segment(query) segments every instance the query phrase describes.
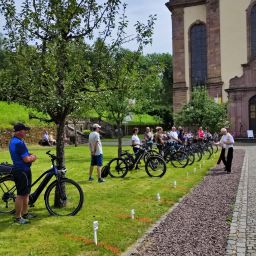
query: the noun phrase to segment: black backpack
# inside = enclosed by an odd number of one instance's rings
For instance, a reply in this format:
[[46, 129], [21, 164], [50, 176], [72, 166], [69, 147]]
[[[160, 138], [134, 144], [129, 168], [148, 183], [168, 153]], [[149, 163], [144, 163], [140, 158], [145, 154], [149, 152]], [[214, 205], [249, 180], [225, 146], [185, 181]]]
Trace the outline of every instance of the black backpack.
[[101, 172], [101, 176], [102, 178], [106, 178], [108, 176], [109, 172], [109, 165], [105, 165], [104, 167], [103, 165]]
[[6, 162], [5, 163], [3, 162], [4, 163], [0, 163], [0, 176], [2, 175], [6, 175], [11, 174], [14, 167], [14, 166]]

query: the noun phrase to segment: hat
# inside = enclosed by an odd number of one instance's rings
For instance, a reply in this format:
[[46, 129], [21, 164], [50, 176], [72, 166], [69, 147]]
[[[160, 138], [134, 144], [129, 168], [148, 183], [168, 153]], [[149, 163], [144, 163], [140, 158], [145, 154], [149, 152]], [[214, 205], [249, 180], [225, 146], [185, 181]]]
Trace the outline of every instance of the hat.
[[100, 128], [102, 127], [98, 124], [97, 123], [93, 124], [92, 128], [93, 127], [94, 128]]
[[25, 125], [21, 123], [16, 123], [18, 124], [15, 124], [13, 128], [14, 132], [20, 131], [23, 130], [30, 130], [30, 127], [26, 127]]

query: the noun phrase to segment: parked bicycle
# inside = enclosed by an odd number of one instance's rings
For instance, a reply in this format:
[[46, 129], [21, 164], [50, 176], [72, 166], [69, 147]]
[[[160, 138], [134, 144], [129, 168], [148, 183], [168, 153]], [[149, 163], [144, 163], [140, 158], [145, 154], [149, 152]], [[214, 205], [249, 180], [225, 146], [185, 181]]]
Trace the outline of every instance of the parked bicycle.
[[[77, 214], [83, 206], [84, 198], [83, 192], [79, 184], [71, 179], [65, 178], [66, 169], [58, 170], [55, 164], [57, 157], [49, 152], [45, 152], [51, 158], [52, 167], [41, 175], [31, 186], [32, 187], [40, 181], [44, 176], [44, 178], [34, 192], [30, 194], [29, 199], [29, 206], [33, 207], [38, 198], [44, 189], [46, 188], [46, 191], [44, 193], [45, 206], [51, 215], [57, 215], [68, 216]], [[11, 171], [7, 172], [1, 177], [0, 175], [0, 213], [14, 213], [15, 202], [16, 194], [16, 188]], [[56, 179], [49, 186], [48, 184], [54, 175]]]
[[157, 155], [147, 151], [146, 148], [142, 147], [138, 152], [137, 154], [138, 154], [137, 158], [134, 158], [133, 154], [132, 154], [127, 151], [123, 151], [123, 152], [120, 158], [115, 158], [110, 161], [107, 165], [109, 175], [112, 177], [117, 178], [117, 177], [122, 178], [126, 176], [129, 170], [133, 170], [139, 163], [140, 161], [144, 160], [145, 162], [145, 170], [147, 174], [151, 177], [161, 177], [165, 174], [166, 170], [166, 164], [164, 159], [158, 154]]

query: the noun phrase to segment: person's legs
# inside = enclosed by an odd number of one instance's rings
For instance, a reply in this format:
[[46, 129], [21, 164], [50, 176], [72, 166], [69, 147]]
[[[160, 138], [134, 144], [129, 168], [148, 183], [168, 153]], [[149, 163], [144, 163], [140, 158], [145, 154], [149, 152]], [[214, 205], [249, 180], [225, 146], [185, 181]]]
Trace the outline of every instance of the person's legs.
[[92, 181], [93, 179], [92, 175], [94, 167], [95, 166], [91, 165], [89, 171], [89, 181]]
[[98, 179], [102, 178], [101, 177], [101, 166], [97, 166], [97, 171]]
[[[136, 163], [139, 157], [139, 152], [140, 148], [134, 147], [133, 148], [133, 149], [135, 157], [135, 161]], [[135, 166], [135, 169], [139, 169], [138, 164]]]
[[227, 162], [225, 156], [225, 150], [223, 147], [221, 153], [220, 158], [225, 166], [226, 169], [227, 167]]
[[23, 210], [24, 201], [23, 197], [24, 198], [23, 196], [17, 195], [15, 200], [15, 204], [16, 218], [21, 218]]
[[101, 154], [102, 155], [98, 155], [97, 158], [97, 170], [98, 178], [98, 182], [104, 182], [104, 181], [101, 177], [101, 171], [103, 163], [103, 155]]
[[31, 187], [31, 183], [32, 179], [31, 172], [30, 170], [25, 171], [21, 170], [13, 170], [13, 175], [15, 183], [17, 190], [17, 195], [15, 200], [15, 204], [16, 218], [21, 218], [23, 215], [28, 213], [29, 193], [30, 195]]
[[233, 148], [229, 148], [228, 150], [227, 161], [226, 168], [228, 173], [232, 172], [231, 171], [231, 168], [233, 156]]
[[95, 155], [92, 155], [91, 158], [91, 163], [89, 171], [89, 181], [92, 181], [93, 179], [92, 175], [93, 171], [95, 165], [97, 165], [97, 161], [95, 160], [97, 160]]
[[28, 209], [29, 199], [29, 195], [25, 195], [24, 197], [23, 195], [23, 205], [22, 212], [22, 216], [28, 214]]

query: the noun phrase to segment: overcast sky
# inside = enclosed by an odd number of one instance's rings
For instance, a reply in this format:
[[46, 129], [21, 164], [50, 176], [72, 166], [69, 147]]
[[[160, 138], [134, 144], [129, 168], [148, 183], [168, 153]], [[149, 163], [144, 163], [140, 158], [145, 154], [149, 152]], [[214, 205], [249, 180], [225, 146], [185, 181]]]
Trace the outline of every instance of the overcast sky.
[[[128, 34], [134, 34], [133, 25], [138, 21], [146, 22], [149, 15], [152, 14], [157, 14], [157, 20], [155, 26], [155, 28], [152, 45], [148, 46], [144, 49], [144, 54], [151, 53], [172, 53], [172, 43], [171, 32], [172, 34], [171, 25], [171, 14], [165, 5], [168, 0], [124, 0], [128, 4], [127, 9], [127, 16], [129, 20]], [[125, 47], [135, 51], [135, 45], [131, 43], [125, 45]], [[3, 17], [0, 17], [0, 31], [2, 31], [3, 23]], [[18, 4], [24, 1], [21, 0], [14, 0]]]

